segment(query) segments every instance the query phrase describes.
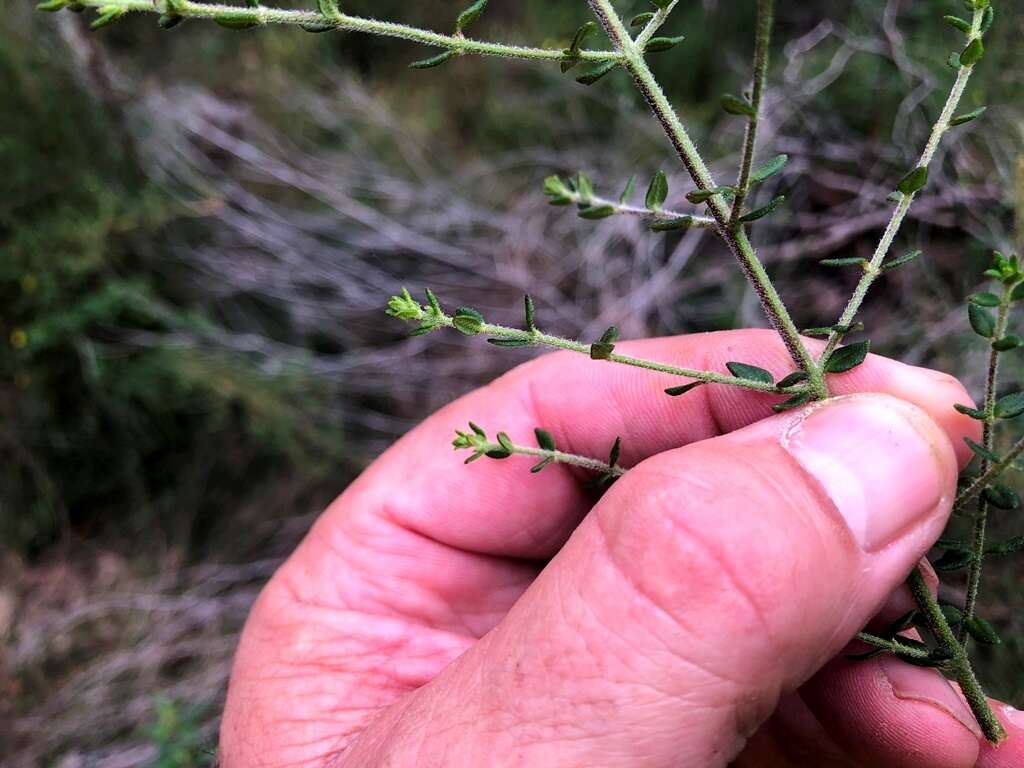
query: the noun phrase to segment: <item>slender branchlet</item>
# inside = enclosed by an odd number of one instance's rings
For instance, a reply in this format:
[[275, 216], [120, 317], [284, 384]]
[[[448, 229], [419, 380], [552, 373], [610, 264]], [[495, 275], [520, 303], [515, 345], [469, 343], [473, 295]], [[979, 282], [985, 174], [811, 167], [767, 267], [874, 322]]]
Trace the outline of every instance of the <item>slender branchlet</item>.
[[989, 459], [986, 471], [970, 481], [958, 495], [953, 508], [954, 513], [963, 513], [971, 501], [975, 499], [1009, 469], [1015, 466], [1016, 461], [1024, 452], [1024, 436], [1021, 436], [1002, 457], [994, 456]]
[[[747, 118], [740, 169], [736, 185], [736, 192], [731, 213], [730, 222], [733, 226], [737, 226], [742, 215], [743, 207], [750, 190], [750, 183], [756, 147], [758, 125], [767, 78], [769, 53], [774, 15], [774, 0], [758, 0], [754, 61], [754, 71], [749, 108], [746, 112]], [[723, 105], [735, 104], [727, 97]], [[743, 103], [739, 101], [740, 110], [744, 110]]]
[[466, 465], [484, 457], [498, 460], [517, 455], [540, 459], [531, 468], [531, 472], [537, 473], [553, 463], [577, 467], [596, 473], [595, 485], [604, 485], [623, 475], [628, 470], [619, 464], [621, 441], [617, 438], [612, 446], [607, 461], [558, 450], [553, 436], [541, 427], [534, 430], [537, 447], [516, 444], [505, 432], [499, 432], [492, 442], [485, 430], [471, 421], [468, 431], [457, 430], [453, 445], [458, 450], [472, 450], [471, 454], [465, 461]]
[[[836, 324], [838, 328], [848, 327], [853, 323], [868, 292], [875, 280], [886, 271], [885, 261], [889, 254], [896, 236], [917, 194], [927, 184], [929, 167], [943, 136], [950, 128], [967, 122], [980, 114], [980, 110], [958, 117], [955, 113], [972, 73], [983, 52], [983, 23], [991, 9], [988, 1], [974, 3], [973, 18], [965, 34], [967, 41], [962, 52], [951, 57], [950, 64], [956, 64], [956, 76], [943, 108], [931, 131], [917, 163], [899, 182], [893, 195], [895, 206], [887, 225], [870, 259], [862, 263], [863, 273], [851, 297]], [[828, 338], [820, 359], [826, 360], [842, 340], [845, 334], [837, 329]]]

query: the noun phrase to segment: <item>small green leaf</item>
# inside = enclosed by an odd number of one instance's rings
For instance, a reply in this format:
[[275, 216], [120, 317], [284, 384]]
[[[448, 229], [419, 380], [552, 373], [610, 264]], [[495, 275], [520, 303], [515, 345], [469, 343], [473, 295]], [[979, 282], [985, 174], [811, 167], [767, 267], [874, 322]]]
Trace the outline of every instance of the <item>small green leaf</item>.
[[554, 459], [549, 457], [543, 459], [538, 463], [531, 467], [530, 472], [535, 474], [541, 471], [550, 464], [554, 463]]
[[842, 373], [848, 371], [862, 363], [868, 354], [870, 341], [861, 341], [837, 349], [831, 354], [824, 366], [825, 373]]
[[244, 30], [253, 28], [260, 25], [260, 21], [258, 15], [255, 14], [251, 15], [241, 15], [228, 17], [214, 18], [215, 23], [224, 28], [232, 30]]
[[581, 171], [576, 174], [575, 183], [576, 190], [580, 197], [580, 205], [583, 206], [589, 205], [594, 193], [593, 184], [587, 175]]
[[1024, 345], [1024, 339], [1017, 335], [1009, 334], [1000, 339], [996, 340], [992, 342], [992, 348], [998, 352], [1003, 352], [1010, 351]]
[[90, 25], [90, 29], [97, 30], [112, 24], [123, 16], [125, 12], [120, 6], [104, 6], [98, 9], [98, 16]]
[[763, 182], [779, 173], [784, 167], [788, 161], [788, 154], [779, 154], [774, 157], [756, 169], [750, 176], [750, 185], [753, 186]]
[[988, 109], [985, 105], [972, 111], [955, 116], [950, 119], [949, 124], [952, 128], [972, 121], [979, 117]]
[[963, 615], [961, 610], [956, 606], [948, 604], [940, 604], [940, 610], [947, 622], [952, 625], [958, 624], [962, 621]]
[[673, 0], [650, 0], [653, 5], [662, 11], [667, 10], [671, 4]]
[[774, 377], [770, 372], [765, 369], [747, 364], [738, 362], [727, 362], [726, 366], [729, 371], [734, 377], [763, 384], [774, 385]]
[[975, 455], [984, 460], [994, 463], [998, 463], [1001, 459], [997, 454], [980, 444], [969, 438], [965, 437], [964, 441]]
[[648, 188], [645, 199], [645, 206], [651, 210], [660, 210], [667, 197], [669, 189], [666, 175], [662, 170], [658, 170], [652, 179]]
[[1017, 492], [1005, 484], [996, 483], [985, 488], [982, 493], [983, 498], [991, 505], [999, 509], [1008, 510], [1017, 509], [1020, 505], [1020, 498]]
[[811, 394], [807, 392], [797, 394], [783, 402], [772, 405], [773, 412], [782, 412], [802, 406], [808, 403], [811, 398]]
[[990, 6], [985, 9], [980, 27], [980, 32], [983, 34], [987, 33], [991, 27], [994, 20], [994, 9]]
[[730, 193], [735, 193], [735, 189], [730, 186], [720, 186], [712, 189], [702, 190], [695, 190], [686, 194], [686, 198], [690, 203], [699, 204], [705, 202], [712, 197], [716, 195]]
[[723, 110], [729, 114], [751, 118], [756, 116], [756, 112], [753, 106], [746, 100], [733, 94], [724, 94], [720, 100], [720, 105]]
[[477, 435], [482, 438], [486, 438], [486, 432], [479, 426], [473, 422], [469, 422], [469, 425], [472, 431]]
[[615, 347], [615, 343], [618, 339], [619, 335], [619, 330], [613, 326], [607, 329], [602, 335], [599, 341], [592, 343], [590, 347], [590, 358], [596, 360], [604, 360], [609, 359], [613, 352]]
[[408, 67], [414, 69], [430, 69], [442, 65], [451, 59], [456, 55], [454, 50], [447, 50], [435, 56], [428, 58], [412, 62]]
[[625, 205], [632, 196], [636, 187], [636, 175], [631, 175], [623, 191], [620, 196], [619, 201], [620, 205]]
[[910, 195], [915, 193], [924, 187], [928, 179], [928, 168], [924, 166], [918, 166], [907, 173], [900, 181], [897, 186], [898, 191], [905, 195]]
[[980, 37], [972, 39], [959, 55], [959, 59], [962, 66], [969, 67], [973, 66], [980, 61], [984, 54], [984, 45], [981, 38]]
[[974, 558], [973, 554], [969, 550], [949, 549], [944, 552], [942, 556], [937, 559], [932, 561], [932, 566], [936, 571], [943, 572], [952, 572], [960, 570], [968, 566], [973, 562]]
[[456, 21], [455, 31], [458, 34], [475, 22], [481, 16], [487, 5], [488, 0], [478, 0], [460, 13]]
[[990, 544], [986, 549], [986, 554], [995, 555], [1000, 555], [1013, 554], [1024, 551], [1024, 536], [1017, 536], [1002, 542]]
[[[299, 25], [302, 30], [311, 33], [323, 33], [337, 28], [334, 24], [326, 22], [304, 22]], [[471, 461], [474, 457], [471, 457], [467, 462]], [[479, 454], [474, 458], [479, 458]]]
[[166, 30], [170, 30], [180, 24], [185, 19], [181, 15], [169, 13], [165, 13], [158, 16], [157, 23], [159, 27]]
[[514, 445], [506, 432], [499, 432], [496, 437], [499, 444], [503, 449], [511, 453], [514, 449]]
[[338, 0], [317, 0], [317, 6], [319, 13], [327, 19], [333, 21], [338, 21], [341, 17], [341, 13]]
[[655, 14], [652, 12], [644, 12], [634, 16], [628, 24], [632, 27], [640, 27], [644, 26], [652, 20]]
[[832, 258], [820, 260], [818, 263], [822, 266], [833, 267], [858, 266], [862, 268], [866, 268], [869, 262], [865, 259], [860, 257], [844, 257], [840, 258]]
[[985, 420], [986, 416], [984, 411], [961, 404], [954, 404], [954, 409], [961, 413], [977, 420]]
[[918, 614], [917, 609], [912, 609], [895, 620], [887, 627], [885, 635], [889, 637], [893, 637], [911, 628], [914, 624]]
[[884, 263], [881, 266], [881, 271], [886, 272], [897, 268], [913, 261], [922, 255], [922, 250], [916, 250], [907, 253], [902, 256]]
[[950, 53], [946, 63], [948, 67], [955, 70], [959, 69], [961, 65], [960, 58], [960, 54], [954, 51]]
[[997, 307], [1000, 303], [1000, 299], [996, 294], [989, 292], [979, 292], [971, 294], [967, 298], [968, 302], [983, 307]]
[[945, 15], [941, 18], [956, 29], [967, 34], [971, 31], [971, 23], [959, 17], [951, 15]]
[[665, 393], [673, 397], [680, 396], [693, 389], [705, 383], [702, 381], [694, 381], [694, 382], [665, 389]]
[[500, 348], [517, 348], [530, 346], [533, 342], [527, 339], [512, 339], [490, 338], [486, 342]]
[[995, 320], [990, 312], [974, 303], [968, 304], [968, 317], [971, 328], [980, 336], [991, 339], [995, 332]]
[[670, 37], [659, 36], [650, 39], [644, 49], [644, 53], [654, 53], [667, 51], [673, 48], [686, 38], [680, 34], [680, 36]]
[[1020, 392], [1016, 392], [1000, 397], [996, 402], [994, 412], [998, 418], [1008, 419], [1017, 417], [1024, 412], [1024, 393]]
[[768, 204], [749, 212], [739, 217], [739, 221], [743, 223], [749, 223], [760, 219], [770, 214], [782, 205], [787, 198], [783, 195], [779, 195], [772, 199]]
[[690, 228], [693, 222], [693, 217], [686, 215], [672, 218], [654, 219], [649, 224], [649, 229], [654, 232], [660, 232], [671, 231]]
[[1010, 300], [1015, 302], [1024, 299], [1024, 282], [1021, 282], [1013, 288], [1010, 294]]
[[801, 331], [803, 334], [814, 337], [825, 337], [835, 333], [843, 335], [864, 330], [864, 323], [858, 322], [848, 325], [836, 325], [824, 327], [818, 327], [808, 328]]
[[603, 63], [589, 70], [575, 79], [578, 83], [589, 86], [592, 85], [612, 71], [618, 66], [618, 61], [612, 60]]
[[574, 54], [578, 52], [586, 38], [597, 29], [598, 24], [594, 21], [588, 21], [583, 24], [575, 31], [568, 50]]
[[452, 319], [453, 326], [462, 333], [468, 336], [473, 336], [480, 333], [485, 322], [483, 317], [477, 310], [466, 307], [460, 307], [456, 311]]
[[556, 445], [553, 436], [547, 431], [541, 428], [535, 428], [535, 434], [539, 447], [545, 450], [554, 451], [556, 450]]
[[803, 370], [799, 370], [789, 374], [776, 383], [779, 388], [787, 388], [808, 380], [809, 374]]
[[553, 205], [567, 205], [573, 202], [571, 191], [560, 177], [556, 175], [548, 176], [544, 181], [543, 188], [544, 193], [549, 199], [549, 203]]
[[484, 454], [488, 457], [492, 459], [505, 459], [509, 458], [512, 454], [508, 451], [504, 449], [500, 448], [496, 448], [488, 451]]
[[66, 7], [67, 3], [66, 0], [46, 0], [45, 2], [41, 2], [36, 5], [36, 10], [52, 13], [58, 12]]
[[995, 645], [1000, 644], [1001, 640], [997, 632], [992, 624], [984, 618], [978, 616], [974, 616], [965, 620], [963, 625], [969, 635], [978, 642], [987, 645]]
[[526, 294], [524, 299], [525, 309], [525, 320], [527, 329], [531, 332], [536, 332], [535, 315], [535, 308], [533, 298], [528, 294]]
[[438, 317], [444, 314], [440, 304], [435, 294], [429, 288], [425, 288], [425, 293], [428, 303], [433, 314]]
[[611, 204], [602, 204], [604, 205], [586, 207], [581, 209], [577, 215], [581, 218], [591, 220], [600, 220], [615, 215], [616, 209]]
[[608, 463], [610, 467], [615, 467], [618, 463], [621, 451], [621, 437], [617, 436], [610, 451]]

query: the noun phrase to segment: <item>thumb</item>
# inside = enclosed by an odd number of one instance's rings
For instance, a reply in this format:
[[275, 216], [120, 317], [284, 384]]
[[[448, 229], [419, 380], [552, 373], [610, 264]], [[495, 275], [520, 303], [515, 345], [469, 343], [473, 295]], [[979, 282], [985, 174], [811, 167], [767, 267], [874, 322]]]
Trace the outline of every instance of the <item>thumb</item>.
[[634, 468], [610, 490], [501, 624], [435, 679], [377, 722], [347, 757], [356, 765], [402, 764], [403, 749], [415, 765], [724, 766], [739, 752], [745, 740], [771, 713], [781, 693], [796, 689], [857, 634], [943, 530], [955, 490], [958, 465], [948, 436], [919, 408], [882, 394], [837, 398], [796, 414], [777, 416], [736, 432], [658, 455]]

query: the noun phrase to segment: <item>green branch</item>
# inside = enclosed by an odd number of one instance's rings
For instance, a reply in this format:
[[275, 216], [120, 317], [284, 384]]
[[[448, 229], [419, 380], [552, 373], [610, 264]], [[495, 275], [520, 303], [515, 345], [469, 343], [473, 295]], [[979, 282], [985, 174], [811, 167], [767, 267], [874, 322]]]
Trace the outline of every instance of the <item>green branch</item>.
[[651, 19], [637, 36], [634, 42], [639, 49], [643, 50], [654, 35], [666, 21], [669, 15], [678, 3], [678, 0], [671, 0], [665, 7], [660, 8], [656, 11]]
[[962, 490], [958, 494], [953, 507], [953, 513], [961, 513], [971, 501], [984, 491], [995, 479], [1012, 466], [1016, 459], [1024, 453], [1024, 437], [1020, 437], [1000, 460], [989, 462], [987, 470], [983, 472]]
[[[899, 198], [882, 236], [871, 258], [864, 266], [864, 273], [835, 326], [840, 328], [851, 326], [872, 284], [885, 271], [884, 262], [891, 249], [894, 240], [918, 192], [927, 181], [928, 169], [943, 136], [954, 123], [954, 115], [978, 58], [970, 57], [965, 61], [960, 58], [955, 80], [941, 112], [930, 133], [929, 137], [916, 166], [901, 181], [896, 194]], [[980, 46], [982, 34], [981, 27], [985, 9], [979, 5], [974, 11], [971, 26], [966, 35], [967, 44], [961, 57], [976, 46]], [[832, 331], [819, 360], [826, 360], [841, 342], [845, 334], [839, 331]]]
[[535, 432], [539, 447], [526, 446], [512, 442], [507, 433], [499, 432], [495, 441], [491, 441], [484, 430], [470, 421], [468, 433], [458, 429], [452, 446], [458, 450], [467, 449], [473, 451], [472, 455], [465, 460], [466, 465], [484, 456], [494, 459], [504, 459], [514, 455], [526, 456], [541, 460], [530, 471], [537, 473], [550, 464], [561, 464], [579, 467], [591, 471], [599, 473], [602, 479], [612, 480], [625, 474], [627, 469], [618, 464], [620, 441], [616, 440], [607, 462], [585, 456], [559, 451], [556, 447], [553, 437], [543, 429], [537, 428]]
[[43, 10], [57, 10], [66, 6], [99, 8], [103, 14], [112, 13], [148, 12], [186, 19], [209, 19], [230, 27], [260, 26], [270, 24], [296, 25], [315, 31], [335, 30], [357, 32], [402, 39], [428, 46], [440, 48], [453, 53], [546, 61], [564, 61], [568, 59], [598, 63], [618, 60], [618, 55], [612, 51], [578, 50], [570, 58], [564, 49], [530, 47], [482, 41], [464, 37], [461, 33], [449, 35], [398, 23], [357, 16], [338, 11], [329, 13], [268, 7], [260, 5], [253, 7], [196, 2], [188, 0], [84, 0], [66, 2], [51, 0], [43, 5]]
[[[621, 54], [623, 66], [630, 72], [638, 89], [644, 97], [699, 190], [709, 192], [719, 189], [691, 138], [646, 62], [643, 50], [632, 40], [621, 19], [609, 0], [587, 0], [616, 50]], [[710, 194], [705, 201], [719, 231], [739, 262], [742, 270], [756, 293], [771, 324], [780, 335], [795, 363], [809, 375], [809, 385], [815, 397], [824, 398], [828, 393], [820, 367], [805, 346], [799, 332], [768, 274], [742, 229], [732, 231], [729, 225], [731, 212], [720, 194]]]

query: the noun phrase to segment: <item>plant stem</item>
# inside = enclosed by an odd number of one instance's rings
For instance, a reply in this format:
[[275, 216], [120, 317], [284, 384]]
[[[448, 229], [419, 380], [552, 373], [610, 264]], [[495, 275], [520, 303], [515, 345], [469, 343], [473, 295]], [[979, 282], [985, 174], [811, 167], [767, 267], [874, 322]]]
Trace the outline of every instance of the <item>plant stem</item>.
[[[806, 384], [800, 384], [784, 388], [771, 384], [705, 370], [685, 368], [614, 353], [604, 358], [608, 361], [675, 376], [683, 377], [711, 384], [724, 384], [767, 393], [783, 395], [795, 395], [806, 391]], [[479, 333], [497, 340], [516, 342], [523, 346], [544, 346], [591, 355], [591, 345], [577, 341], [544, 333], [537, 330], [532, 331], [488, 323], [482, 323]], [[450, 314], [430, 315], [430, 322], [436, 323], [436, 327], [456, 327]]]
[[678, 0], [673, 0], [663, 9], [658, 9], [655, 13], [653, 17], [635, 39], [635, 44], [640, 50], [644, 49], [657, 30], [664, 24], [667, 18], [678, 2]]
[[759, 118], [767, 76], [769, 52], [774, 15], [774, 0], [757, 0], [757, 19], [754, 58], [754, 71], [751, 95], [751, 105], [754, 113], [749, 117], [745, 131], [742, 158], [730, 220], [735, 227], [742, 212], [743, 206], [749, 191], [750, 176], [754, 159]]
[[[871, 286], [883, 271], [882, 265], [890, 250], [894, 240], [916, 196], [916, 192], [901, 195], [879, 242], [861, 278], [836, 325], [842, 327], [852, 324]], [[918, 161], [917, 167], [927, 168], [930, 164], [963, 94], [974, 67], [960, 65], [955, 80], [941, 112], [931, 131], [924, 149]], [[834, 330], [830, 335], [819, 360], [825, 361], [841, 342], [845, 334]], [[968, 43], [981, 36], [980, 27], [983, 15], [983, 9], [974, 10], [971, 29], [965, 38]]]
[[914, 656], [918, 658], [925, 659], [929, 657], [929, 651], [916, 647], [906, 645], [894, 640], [881, 637], [865, 632], [860, 632], [856, 637], [857, 640], [879, 648], [904, 655]]
[[968, 704], [988, 741], [997, 745], [1006, 738], [1007, 734], [992, 710], [972, 668], [967, 653], [952, 630], [939, 605], [928, 586], [920, 566], [909, 575], [907, 582], [918, 606], [931, 632], [941, 647], [952, 656], [947, 667], [957, 681]]
[[486, 441], [481, 441], [471, 446], [466, 447], [485, 453], [491, 451], [503, 449], [507, 450], [512, 454], [544, 459], [554, 463], [558, 463], [575, 466], [614, 477], [619, 477], [626, 473], [627, 469], [617, 464], [613, 466], [604, 461], [576, 454], [572, 454], [559, 451], [520, 445], [513, 443], [503, 445], [499, 443]]
[[[609, 0], [588, 0], [589, 5], [606, 32], [615, 49], [621, 54], [623, 63], [671, 142], [677, 154], [699, 189], [708, 190], [718, 187], [689, 135], [644, 59], [643, 52], [630, 37], [620, 17]], [[757, 255], [742, 229], [732, 230], [729, 225], [730, 210], [717, 194], [707, 200], [708, 209], [717, 223], [717, 229], [738, 260], [745, 275], [757, 294], [769, 321], [781, 337], [795, 363], [809, 374], [809, 384], [812, 394], [820, 399], [828, 396], [823, 374], [813, 357], [806, 348], [797, 328]]]
[[[982, 493], [978, 498], [978, 504], [974, 518], [971, 549], [973, 557], [969, 567], [965, 603], [963, 612], [964, 620], [959, 627], [959, 639], [964, 646], [968, 641], [967, 622], [974, 617], [975, 613], [983, 566], [989, 502]], [[990, 453], [994, 447], [995, 426], [997, 419], [995, 409], [997, 396], [1000, 353], [995, 347], [991, 345], [989, 357], [985, 389], [983, 410], [984, 414], [982, 444]], [[999, 305], [993, 340], [1002, 339], [1006, 332], [1009, 316], [1011, 287], [1004, 285]], [[981, 459], [980, 469], [983, 476], [988, 469], [991, 463], [984, 455]]]
[[634, 216], [647, 219], [653, 222], [677, 222], [681, 224], [680, 228], [708, 228], [717, 226], [717, 222], [711, 217], [688, 214], [681, 212], [661, 209], [655, 210], [637, 206], [632, 206], [608, 199], [593, 195], [585, 200], [579, 192], [567, 192], [565, 198], [578, 205], [582, 204], [593, 207], [610, 206], [616, 214]]
[[[458, 53], [546, 61], [561, 61], [567, 59], [563, 49], [527, 47], [475, 40], [461, 35], [447, 35], [412, 26], [342, 13], [330, 18], [318, 12], [260, 6], [256, 8], [179, 0], [169, 4], [161, 0], [77, 0], [76, 4], [96, 8], [118, 8], [126, 12], [144, 12], [171, 13], [187, 18], [207, 19], [238, 23], [301, 25], [322, 25], [344, 31], [358, 32], [403, 39], [429, 46], [447, 49]], [[617, 60], [620, 56], [612, 51], [580, 50], [572, 57], [588, 62], [601, 62]]]
[[953, 508], [954, 513], [962, 512], [966, 505], [977, 496], [997, 477], [1009, 468], [1013, 463], [1024, 451], [1024, 436], [1018, 439], [1004, 456], [997, 462], [990, 463], [988, 469], [980, 475], [959, 493]]

